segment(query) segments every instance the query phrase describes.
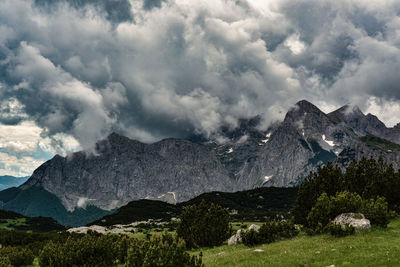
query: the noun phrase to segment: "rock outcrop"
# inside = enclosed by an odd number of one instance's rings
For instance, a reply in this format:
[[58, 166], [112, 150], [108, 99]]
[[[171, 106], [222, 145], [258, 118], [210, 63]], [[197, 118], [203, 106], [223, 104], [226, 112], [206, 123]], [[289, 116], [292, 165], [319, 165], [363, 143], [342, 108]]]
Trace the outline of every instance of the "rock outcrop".
[[244, 232], [253, 230], [259, 233], [260, 227], [259, 225], [251, 224], [247, 230], [238, 229], [235, 235], [231, 236], [228, 240], [228, 245], [234, 245], [242, 243], [242, 238], [241, 236]]
[[351, 225], [352, 226], [357, 230], [363, 230], [370, 229], [371, 227], [370, 220], [366, 219], [364, 215], [360, 213], [344, 213], [339, 215], [335, 218], [333, 222], [336, 224], [340, 224], [343, 228], [347, 225]]

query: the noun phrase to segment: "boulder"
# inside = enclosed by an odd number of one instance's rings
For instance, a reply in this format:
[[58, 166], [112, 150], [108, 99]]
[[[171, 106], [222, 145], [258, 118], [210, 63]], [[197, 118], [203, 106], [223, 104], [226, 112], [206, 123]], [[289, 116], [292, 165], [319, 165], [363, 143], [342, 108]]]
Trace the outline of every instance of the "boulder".
[[253, 230], [257, 232], [260, 230], [260, 226], [253, 224], [252, 225], [251, 224], [247, 230], [241, 230], [241, 229], [237, 231], [235, 235], [231, 236], [228, 240], [228, 245], [233, 245], [237, 244], [242, 243], [242, 240], [241, 235], [243, 232]]
[[343, 228], [347, 225], [349, 225], [353, 226], [356, 230], [363, 230], [371, 228], [371, 225], [369, 220], [365, 218], [364, 214], [358, 213], [342, 213], [335, 218], [333, 222], [337, 224], [340, 224]]
[[235, 235], [231, 236], [228, 241], [228, 245], [233, 245], [237, 244], [242, 243], [242, 239], [241, 236], [242, 230], [238, 230]]
[[259, 232], [260, 228], [260, 226], [253, 224], [249, 226], [248, 231], [253, 230], [257, 232]]

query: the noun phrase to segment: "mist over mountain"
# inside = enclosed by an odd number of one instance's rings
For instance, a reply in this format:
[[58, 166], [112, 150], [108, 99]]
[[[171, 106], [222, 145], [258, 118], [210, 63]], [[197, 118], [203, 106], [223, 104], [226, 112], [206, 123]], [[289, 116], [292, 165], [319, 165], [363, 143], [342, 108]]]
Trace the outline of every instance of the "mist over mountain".
[[[376, 117], [370, 114], [365, 115], [357, 107], [345, 106], [327, 115], [310, 102], [302, 100], [289, 110], [282, 122], [273, 124], [265, 131], [259, 130], [259, 117], [241, 121], [237, 128], [224, 128], [222, 138], [215, 140], [199, 137], [195, 140], [175, 139], [165, 139], [155, 143], [147, 144], [113, 133], [97, 143], [94, 152], [83, 151], [74, 153], [64, 157], [57, 155], [36, 169], [28, 181], [19, 187], [17, 192], [7, 200], [2, 200], [4, 209], [10, 208], [24, 214], [30, 204], [12, 200], [27, 192], [46, 192], [59, 201], [67, 213], [84, 213], [86, 208], [94, 209], [94, 214], [106, 213], [133, 200], [144, 199], [156, 199], [174, 203], [186, 201], [205, 192], [218, 191], [231, 192], [268, 186], [287, 187], [298, 186], [310, 171], [315, 171], [317, 167], [330, 161], [345, 167], [353, 160], [357, 160], [363, 157], [382, 157], [396, 168], [400, 167], [400, 136], [397, 126], [389, 129]], [[40, 215], [40, 208], [28, 214], [32, 216]]]

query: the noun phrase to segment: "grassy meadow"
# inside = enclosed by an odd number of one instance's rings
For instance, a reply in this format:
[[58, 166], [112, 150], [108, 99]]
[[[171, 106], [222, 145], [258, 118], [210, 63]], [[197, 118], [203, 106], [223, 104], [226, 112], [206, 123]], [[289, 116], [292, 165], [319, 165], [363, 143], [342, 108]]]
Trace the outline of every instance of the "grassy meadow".
[[[341, 238], [332, 237], [330, 235], [308, 236], [302, 233], [297, 237], [290, 240], [286, 240], [273, 243], [249, 248], [243, 245], [230, 246], [226, 245], [219, 247], [206, 249], [202, 249], [203, 255], [203, 261], [206, 266], [328, 266], [332, 265], [339, 266], [400, 266], [400, 217], [391, 221], [386, 229], [376, 228], [366, 232], [359, 232], [352, 236]], [[198, 250], [193, 252], [198, 253]]]

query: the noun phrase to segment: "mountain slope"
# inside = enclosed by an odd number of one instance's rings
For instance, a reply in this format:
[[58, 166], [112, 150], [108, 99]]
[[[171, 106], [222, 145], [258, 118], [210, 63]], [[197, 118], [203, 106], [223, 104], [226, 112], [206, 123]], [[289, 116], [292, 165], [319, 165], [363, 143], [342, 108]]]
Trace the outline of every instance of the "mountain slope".
[[168, 221], [174, 217], [178, 217], [185, 207], [191, 205], [198, 204], [203, 200], [209, 203], [217, 204], [227, 209], [231, 212], [231, 219], [239, 221], [263, 221], [267, 217], [274, 218], [279, 215], [287, 216], [294, 205], [297, 195], [297, 188], [276, 188], [272, 187], [268, 188], [264, 187], [246, 191], [241, 191], [232, 193], [220, 192], [212, 192], [202, 194], [191, 200], [174, 205], [160, 201], [150, 200], [141, 200], [133, 201], [124, 206], [120, 207], [114, 214], [107, 215], [100, 219], [89, 224], [94, 225], [109, 226], [117, 224], [128, 224], [138, 221], [146, 221], [149, 219]]
[[61, 224], [69, 226], [77, 226], [86, 224], [103, 216], [110, 213], [110, 211], [105, 211], [93, 206], [87, 206], [85, 209], [81, 208], [76, 208], [73, 212], [67, 211], [58, 198], [53, 194], [39, 187], [34, 187], [24, 190], [17, 188], [10, 188], [0, 192], [0, 209], [17, 212], [30, 217], [35, 217], [39, 216], [52, 218], [56, 220]]
[[[400, 143], [400, 125], [389, 129], [372, 114], [365, 115], [357, 108], [343, 107], [327, 115], [310, 102], [302, 100], [289, 110], [282, 122], [273, 124], [266, 130], [259, 130], [260, 116], [247, 120], [241, 120], [237, 128], [222, 127], [221, 131], [223, 143], [203, 137], [196, 137], [191, 140], [175, 139], [167, 139], [151, 144], [145, 144], [113, 133], [104, 140], [98, 142], [93, 153], [82, 151], [63, 157], [57, 155], [36, 169], [30, 179], [19, 188], [24, 191], [35, 188], [55, 195], [70, 214], [88, 207], [96, 207], [105, 212], [122, 206], [133, 200], [144, 199], [157, 199], [172, 203], [183, 202], [206, 192], [217, 191], [233, 192], [267, 186], [285, 187], [299, 185], [308, 174], [322, 164], [333, 161], [344, 167], [352, 160], [364, 157], [382, 157], [396, 167], [400, 166], [400, 150], [387, 148]], [[5, 205], [24, 214], [30, 210], [22, 202], [10, 201]], [[0, 193], [0, 200], [13, 192]], [[61, 216], [64, 223], [69, 221]], [[36, 209], [40, 211], [39, 204]]]
[[0, 229], [28, 230], [33, 231], [40, 232], [59, 231], [66, 230], [66, 227], [57, 223], [57, 221], [51, 218], [45, 217], [28, 217], [11, 211], [1, 210], [0, 208]]

